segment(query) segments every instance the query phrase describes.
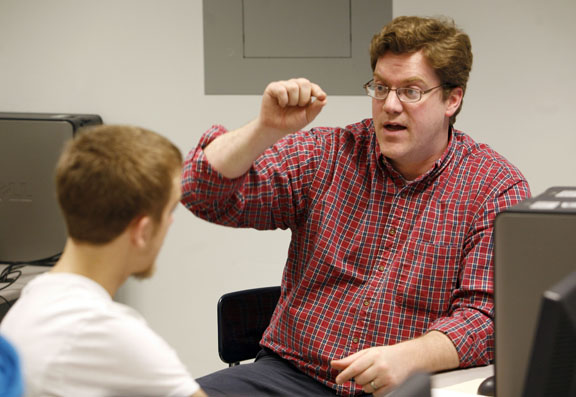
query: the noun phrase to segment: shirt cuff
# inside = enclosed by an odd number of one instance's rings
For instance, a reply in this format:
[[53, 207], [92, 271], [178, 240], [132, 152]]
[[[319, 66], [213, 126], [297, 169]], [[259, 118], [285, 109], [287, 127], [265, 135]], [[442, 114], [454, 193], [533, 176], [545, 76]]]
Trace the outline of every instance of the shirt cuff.
[[439, 318], [430, 325], [429, 330], [435, 330], [443, 333], [450, 338], [454, 345], [459, 356], [461, 368], [477, 366], [488, 365], [493, 360], [494, 348], [494, 332], [493, 321], [489, 319], [482, 313], [470, 313], [472, 310], [462, 310], [456, 312], [450, 317]]

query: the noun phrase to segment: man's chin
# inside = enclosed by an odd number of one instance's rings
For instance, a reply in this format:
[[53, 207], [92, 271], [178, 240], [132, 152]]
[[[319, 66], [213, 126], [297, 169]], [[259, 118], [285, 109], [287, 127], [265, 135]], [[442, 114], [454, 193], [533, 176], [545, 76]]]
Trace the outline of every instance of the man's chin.
[[151, 278], [154, 274], [156, 270], [156, 268], [155, 264], [151, 264], [146, 270], [136, 273], [133, 274], [133, 277], [140, 280], [143, 280]]

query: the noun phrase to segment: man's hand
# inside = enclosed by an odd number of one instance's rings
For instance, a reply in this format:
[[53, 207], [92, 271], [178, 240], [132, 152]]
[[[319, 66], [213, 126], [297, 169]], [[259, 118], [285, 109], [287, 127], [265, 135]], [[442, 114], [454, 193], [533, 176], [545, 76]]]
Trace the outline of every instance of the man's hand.
[[416, 371], [434, 372], [458, 367], [459, 361], [457, 351], [449, 338], [441, 332], [432, 331], [419, 338], [389, 346], [375, 347], [365, 349], [342, 359], [330, 362], [333, 368], [341, 371], [335, 380], [337, 384], [342, 384], [348, 381], [352, 380], [361, 386], [366, 393], [371, 393], [375, 396], [382, 396], [388, 393], [401, 384], [412, 373]]
[[263, 95], [260, 115], [256, 121], [259, 128], [273, 132], [277, 139], [303, 128], [315, 119], [322, 109], [326, 102], [327, 97], [325, 92], [316, 84], [304, 78], [299, 78], [285, 81], [272, 82], [267, 86]]
[[373, 394], [377, 396], [385, 395], [407, 378], [411, 367], [410, 358], [407, 354], [403, 353], [399, 345], [379, 347], [374, 347], [362, 350], [352, 355], [342, 359], [332, 361], [332, 367], [342, 372], [336, 377], [336, 384], [342, 384], [350, 380], [352, 380], [362, 387], [364, 392]]

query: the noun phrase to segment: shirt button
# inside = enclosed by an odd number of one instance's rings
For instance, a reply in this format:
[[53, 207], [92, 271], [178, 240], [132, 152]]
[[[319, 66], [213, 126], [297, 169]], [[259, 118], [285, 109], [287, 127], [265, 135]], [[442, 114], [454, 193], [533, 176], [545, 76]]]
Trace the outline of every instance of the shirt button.
[[381, 266], [378, 266], [378, 271], [382, 272], [383, 270], [384, 272], [385, 268], [383, 265], [379, 265]]
[[367, 298], [363, 303], [364, 306], [368, 306], [370, 303], [370, 302]]
[[357, 344], [359, 342], [359, 338], [355, 337], [352, 339], [353, 343]]
[[393, 236], [395, 235], [397, 231], [396, 228], [392, 227], [389, 232], [389, 235]]

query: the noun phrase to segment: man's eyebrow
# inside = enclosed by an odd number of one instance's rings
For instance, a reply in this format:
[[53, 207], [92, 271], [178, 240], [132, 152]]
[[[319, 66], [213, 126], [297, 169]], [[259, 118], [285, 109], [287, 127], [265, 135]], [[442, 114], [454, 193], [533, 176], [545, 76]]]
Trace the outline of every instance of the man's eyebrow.
[[[425, 84], [425, 80], [417, 76], [413, 76], [415, 77], [410, 77], [406, 79], [404, 79], [401, 83], [402, 85], [418, 83], [423, 84]], [[388, 84], [385, 79], [380, 76], [376, 74], [374, 74], [374, 80], [379, 80], [383, 82], [387, 85]]]
[[404, 83], [410, 84], [415, 83], [420, 83], [424, 84], [425, 82], [422, 78], [418, 77], [412, 77], [410, 78], [405, 80]]

